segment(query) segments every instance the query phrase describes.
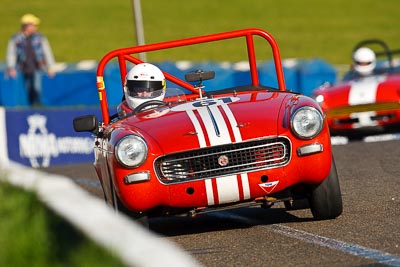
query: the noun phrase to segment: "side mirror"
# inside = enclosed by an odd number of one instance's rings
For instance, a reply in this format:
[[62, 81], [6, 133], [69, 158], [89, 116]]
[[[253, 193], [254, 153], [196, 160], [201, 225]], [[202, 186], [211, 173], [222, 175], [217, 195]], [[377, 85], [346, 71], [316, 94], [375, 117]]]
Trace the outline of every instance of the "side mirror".
[[73, 126], [75, 131], [78, 132], [91, 132], [95, 134], [97, 134], [99, 129], [98, 128], [98, 120], [96, 116], [94, 115], [87, 115], [83, 116], [77, 117], [73, 119]]

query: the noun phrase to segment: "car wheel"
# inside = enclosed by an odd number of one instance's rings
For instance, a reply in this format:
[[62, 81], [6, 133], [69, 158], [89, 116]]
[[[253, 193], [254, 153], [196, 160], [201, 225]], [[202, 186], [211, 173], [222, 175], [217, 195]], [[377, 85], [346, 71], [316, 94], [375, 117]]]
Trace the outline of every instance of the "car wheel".
[[341, 215], [343, 209], [341, 192], [335, 164], [333, 157], [332, 159], [331, 169], [327, 178], [320, 184], [312, 189], [309, 198], [310, 209], [312, 213], [314, 218], [318, 220], [333, 219]]
[[113, 207], [117, 214], [122, 213], [131, 218], [143, 226], [148, 227], [149, 227], [148, 218], [146, 214], [145, 213], [141, 213], [133, 212], [127, 209], [123, 204], [116, 193], [114, 187], [111, 182], [112, 187]]

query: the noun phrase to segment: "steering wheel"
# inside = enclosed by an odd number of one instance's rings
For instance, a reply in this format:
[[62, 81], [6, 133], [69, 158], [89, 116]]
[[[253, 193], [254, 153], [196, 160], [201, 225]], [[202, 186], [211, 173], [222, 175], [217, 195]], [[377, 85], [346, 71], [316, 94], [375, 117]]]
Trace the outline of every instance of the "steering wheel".
[[152, 106], [159, 106], [166, 105], [168, 104], [164, 102], [159, 100], [152, 100], [145, 102], [136, 107], [133, 112], [133, 115], [135, 115], [137, 114], [147, 107]]

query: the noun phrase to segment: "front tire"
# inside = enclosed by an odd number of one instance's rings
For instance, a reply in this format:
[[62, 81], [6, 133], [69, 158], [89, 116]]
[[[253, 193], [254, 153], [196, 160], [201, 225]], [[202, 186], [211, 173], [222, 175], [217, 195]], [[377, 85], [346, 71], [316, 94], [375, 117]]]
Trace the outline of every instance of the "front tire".
[[111, 182], [112, 189], [113, 207], [115, 211], [118, 215], [120, 213], [124, 214], [130, 218], [131, 218], [140, 224], [145, 227], [149, 227], [148, 216], [144, 213], [133, 212], [125, 207], [119, 198]]
[[333, 219], [337, 217], [342, 214], [343, 207], [342, 200], [341, 192], [335, 164], [333, 157], [332, 160], [331, 169], [329, 174], [325, 180], [320, 184], [312, 188], [309, 198], [310, 209], [313, 215], [314, 219], [319, 220]]

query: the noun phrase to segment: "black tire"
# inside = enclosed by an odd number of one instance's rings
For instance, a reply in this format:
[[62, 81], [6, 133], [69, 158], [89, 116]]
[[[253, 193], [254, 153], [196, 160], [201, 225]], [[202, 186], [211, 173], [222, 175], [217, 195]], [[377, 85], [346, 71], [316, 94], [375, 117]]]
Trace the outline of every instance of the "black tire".
[[322, 183], [317, 186], [312, 188], [309, 198], [310, 209], [313, 215], [314, 219], [319, 220], [333, 219], [337, 217], [342, 214], [343, 206], [342, 201], [342, 197], [334, 159], [332, 158], [331, 170], [328, 176]]
[[112, 186], [112, 187], [113, 207], [117, 214], [121, 213], [124, 214], [130, 218], [131, 218], [143, 226], [147, 228], [149, 227], [148, 216], [144, 213], [142, 213], [134, 212], [126, 208], [121, 201], [116, 193], [113, 184]]

